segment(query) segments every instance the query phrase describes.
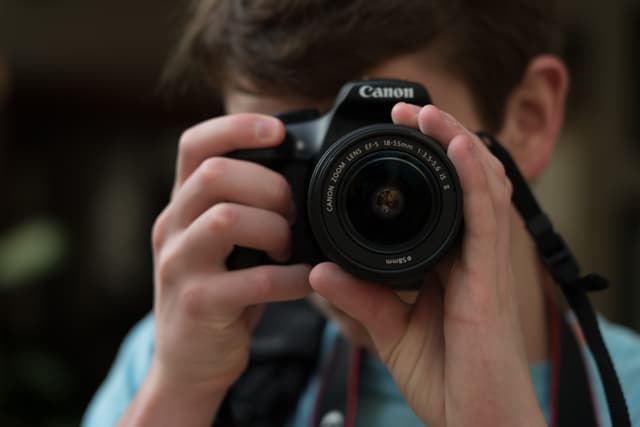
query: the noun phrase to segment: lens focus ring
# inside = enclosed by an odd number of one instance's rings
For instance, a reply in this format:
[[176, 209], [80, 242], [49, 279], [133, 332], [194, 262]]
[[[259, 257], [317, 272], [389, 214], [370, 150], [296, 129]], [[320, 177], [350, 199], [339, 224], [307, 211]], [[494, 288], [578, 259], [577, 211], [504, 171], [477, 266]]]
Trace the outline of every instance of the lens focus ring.
[[374, 125], [359, 129], [339, 139], [328, 148], [316, 165], [308, 189], [308, 209], [310, 223], [315, 237], [326, 256], [358, 276], [398, 287], [416, 280], [451, 247], [457, 237], [461, 222], [462, 199], [458, 179], [453, 166], [438, 143], [413, 129], [394, 125]]

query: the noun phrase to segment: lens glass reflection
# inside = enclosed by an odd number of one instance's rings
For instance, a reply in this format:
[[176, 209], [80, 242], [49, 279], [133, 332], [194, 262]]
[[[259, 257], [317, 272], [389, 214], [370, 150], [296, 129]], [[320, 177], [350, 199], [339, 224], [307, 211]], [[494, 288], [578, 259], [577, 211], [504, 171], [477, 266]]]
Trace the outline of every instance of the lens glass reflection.
[[403, 245], [413, 240], [426, 230], [429, 224], [433, 207], [432, 192], [430, 188], [431, 181], [426, 177], [422, 170], [409, 161], [396, 157], [382, 157], [368, 162], [354, 173], [346, 186], [346, 212], [348, 221], [353, 229], [365, 239], [369, 244], [387, 246]]

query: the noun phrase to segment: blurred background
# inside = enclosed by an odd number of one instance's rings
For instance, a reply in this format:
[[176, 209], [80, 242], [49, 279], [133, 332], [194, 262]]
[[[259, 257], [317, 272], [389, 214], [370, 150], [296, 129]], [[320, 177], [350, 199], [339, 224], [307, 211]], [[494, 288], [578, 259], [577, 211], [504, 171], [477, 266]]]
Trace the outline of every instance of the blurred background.
[[[104, 377], [127, 329], [151, 308], [152, 289], [149, 235], [152, 222], [167, 201], [172, 180], [176, 142], [183, 129], [218, 112], [217, 104], [197, 93], [169, 100], [157, 89], [160, 72], [180, 29], [187, 2], [171, 0], [92, 0], [0, 0], [0, 426], [76, 426], [89, 399]], [[583, 267], [605, 273], [615, 285], [608, 293], [594, 297], [600, 312], [617, 321], [640, 330], [640, 162], [640, 5], [633, 1], [588, 2], [565, 0], [563, 14], [567, 37], [566, 58], [573, 76], [566, 129], [549, 173], [536, 186], [536, 192], [576, 252]]]

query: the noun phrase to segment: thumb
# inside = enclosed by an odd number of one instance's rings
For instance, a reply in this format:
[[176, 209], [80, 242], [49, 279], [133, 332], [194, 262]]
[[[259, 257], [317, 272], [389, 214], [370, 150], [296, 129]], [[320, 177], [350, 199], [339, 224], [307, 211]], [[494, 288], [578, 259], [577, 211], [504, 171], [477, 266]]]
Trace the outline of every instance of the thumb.
[[410, 317], [411, 306], [402, 301], [391, 289], [379, 284], [358, 279], [344, 271], [336, 264], [327, 262], [318, 265], [312, 269], [309, 280], [312, 288], [328, 301], [344, 312], [358, 321], [367, 329], [379, 351], [393, 347], [402, 336]]

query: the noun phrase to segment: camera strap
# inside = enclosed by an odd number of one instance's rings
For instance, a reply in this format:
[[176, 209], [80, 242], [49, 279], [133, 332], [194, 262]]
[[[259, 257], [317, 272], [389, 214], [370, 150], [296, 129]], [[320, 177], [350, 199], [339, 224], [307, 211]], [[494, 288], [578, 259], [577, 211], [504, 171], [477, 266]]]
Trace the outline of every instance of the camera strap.
[[[482, 132], [477, 135], [486, 142], [490, 150], [502, 163], [513, 186], [512, 200], [535, 243], [542, 261], [560, 288], [579, 323], [580, 329], [574, 330], [563, 313], [549, 301], [548, 305], [550, 323], [551, 376], [550, 381], [551, 396], [550, 400], [552, 425], [557, 427], [576, 426], [594, 427], [598, 426], [591, 384], [582, 347], [582, 338], [586, 341], [596, 363], [605, 392], [612, 424], [617, 427], [631, 426], [625, 399], [611, 359], [602, 337], [595, 312], [585, 292], [605, 289], [609, 286], [605, 279], [595, 274], [581, 276], [578, 264], [567, 244], [553, 228], [550, 220], [540, 207], [509, 153], [490, 135]], [[338, 335], [322, 370], [310, 427], [354, 427], [357, 398], [357, 387], [361, 350], [353, 348]]]
[[547, 313], [549, 328], [550, 371], [549, 386], [549, 409], [551, 426], [556, 427], [572, 426], [589, 427], [598, 427], [597, 405], [595, 399], [586, 360], [584, 356], [580, 331], [572, 326], [566, 316], [562, 314], [560, 309], [547, 293]]
[[309, 427], [355, 427], [357, 410], [359, 377], [360, 373], [360, 362], [364, 352], [360, 347], [353, 346], [342, 336], [338, 333], [335, 338], [331, 349], [323, 365], [319, 377], [319, 381]]
[[596, 363], [605, 392], [610, 414], [612, 425], [618, 427], [625, 427], [631, 425], [627, 406], [621, 386], [610, 356], [602, 337], [595, 312], [585, 292], [602, 290], [608, 288], [608, 282], [602, 277], [593, 273], [582, 276], [577, 262], [566, 242], [554, 229], [549, 218], [541, 209], [534, 196], [509, 153], [489, 133], [479, 132], [476, 134], [487, 143], [489, 149], [502, 163], [513, 187], [512, 201], [525, 223], [527, 228], [535, 243], [540, 257], [553, 278], [560, 288], [579, 323], [583, 335]]

